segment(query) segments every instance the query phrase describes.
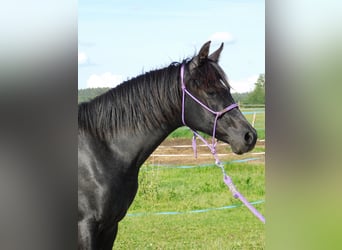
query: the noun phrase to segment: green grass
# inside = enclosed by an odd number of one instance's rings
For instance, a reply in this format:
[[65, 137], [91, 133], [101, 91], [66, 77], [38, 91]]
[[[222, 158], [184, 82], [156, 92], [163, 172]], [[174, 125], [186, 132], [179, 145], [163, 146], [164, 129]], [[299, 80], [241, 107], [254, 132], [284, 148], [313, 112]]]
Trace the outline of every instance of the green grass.
[[[254, 128], [256, 128], [258, 136], [258, 139], [265, 139], [265, 113], [256, 113], [256, 117], [255, 121]], [[175, 131], [170, 134], [168, 138], [192, 138], [193, 134], [192, 133], [189, 129], [185, 127], [182, 127], [175, 130]], [[264, 109], [242, 109], [243, 113], [245, 111], [249, 112], [258, 111], [264, 111]], [[253, 114], [245, 114], [246, 119], [251, 123], [253, 119]], [[208, 138], [208, 136], [203, 134], [204, 133], [199, 133], [202, 135], [206, 138]]]
[[[238, 199], [233, 198], [222, 180], [222, 172], [216, 167], [211, 167], [184, 169], [170, 168], [157, 166], [143, 165], [139, 177], [139, 188], [137, 197], [127, 213], [140, 216], [126, 216], [119, 226], [119, 232], [115, 245], [115, 249], [265, 249], [264, 225], [251, 214], [248, 209], [242, 206], [237, 208], [221, 210], [213, 210], [202, 213], [187, 213], [192, 210], [222, 207], [240, 203]], [[264, 164], [230, 164], [226, 166], [226, 170], [232, 178], [239, 191], [250, 201], [264, 200], [265, 196], [264, 173]], [[183, 212], [182, 214], [172, 215], [157, 215], [153, 212]], [[264, 202], [255, 206], [264, 214]]]

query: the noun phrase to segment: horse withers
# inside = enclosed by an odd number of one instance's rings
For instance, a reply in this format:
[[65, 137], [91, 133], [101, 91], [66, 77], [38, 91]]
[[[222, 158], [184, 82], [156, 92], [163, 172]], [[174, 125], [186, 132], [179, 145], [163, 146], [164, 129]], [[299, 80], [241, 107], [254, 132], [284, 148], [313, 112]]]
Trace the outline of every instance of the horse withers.
[[[124, 217], [136, 194], [138, 187], [138, 176], [140, 167], [149, 156], [170, 133], [179, 127], [183, 126], [183, 122], [192, 129], [211, 134], [215, 123], [215, 137], [220, 140], [229, 144], [235, 153], [242, 154], [253, 149], [257, 138], [256, 131], [248, 122], [237, 107], [230, 110], [217, 117], [196, 101], [187, 95], [182, 99], [182, 80], [190, 94], [211, 110], [217, 111], [223, 110], [234, 102], [230, 92], [230, 86], [223, 70], [218, 64], [223, 45], [209, 56], [210, 41], [204, 44], [197, 55], [180, 63], [174, 63], [165, 68], [146, 73], [129, 80], [88, 102], [79, 104], [78, 109], [78, 221], [78, 239], [79, 249], [112, 249], [118, 228], [118, 223]], [[181, 68], [184, 69], [181, 77]]]

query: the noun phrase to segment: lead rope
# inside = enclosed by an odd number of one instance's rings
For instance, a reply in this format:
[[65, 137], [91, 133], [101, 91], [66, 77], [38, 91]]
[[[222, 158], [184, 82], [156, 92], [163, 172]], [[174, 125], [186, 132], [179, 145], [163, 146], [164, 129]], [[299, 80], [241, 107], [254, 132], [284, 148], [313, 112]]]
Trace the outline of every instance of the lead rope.
[[[200, 138], [205, 145], [209, 148], [215, 159], [215, 165], [221, 169], [223, 176], [223, 180], [226, 185], [232, 194], [234, 198], [238, 198], [259, 220], [265, 224], [265, 218], [258, 211], [255, 207], [250, 204], [247, 200], [236, 188], [232, 180], [229, 175], [227, 175], [225, 171], [224, 166], [219, 159], [216, 152], [216, 148], [217, 142], [215, 142], [215, 138], [217, 122], [218, 118], [225, 113], [239, 106], [235, 103], [230, 105], [221, 111], [217, 112], [212, 110], [192, 95], [186, 88], [184, 81], [184, 64], [182, 64], [180, 78], [181, 76], [182, 100], [182, 121], [184, 125], [190, 129], [193, 133], [192, 145], [195, 157], [197, 159], [197, 152], [196, 137]], [[210, 112], [216, 115], [214, 123], [212, 139], [212, 143], [211, 145], [196, 131], [187, 126], [185, 122], [185, 95], [187, 94], [195, 101]]]

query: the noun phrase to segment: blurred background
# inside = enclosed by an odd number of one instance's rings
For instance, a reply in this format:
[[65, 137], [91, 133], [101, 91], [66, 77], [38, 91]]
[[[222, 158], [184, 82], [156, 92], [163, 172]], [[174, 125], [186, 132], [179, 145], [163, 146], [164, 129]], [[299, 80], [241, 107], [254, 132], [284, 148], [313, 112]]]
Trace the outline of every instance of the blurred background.
[[[0, 249], [73, 249], [77, 248], [76, 227], [77, 183], [76, 179], [77, 151], [77, 106], [79, 49], [78, 30], [78, 7], [76, 1], [23, 1], [7, 2], [2, 5], [0, 12], [0, 63], [0, 198]], [[266, 249], [340, 249], [342, 245], [340, 236], [342, 221], [341, 181], [341, 101], [341, 26], [341, 1], [266, 1], [266, 60], [265, 75], [267, 79], [266, 96], [266, 221]], [[178, 57], [196, 50], [187, 50]], [[169, 64], [166, 59], [157, 62]], [[209, 1], [218, 4], [222, 1]]]

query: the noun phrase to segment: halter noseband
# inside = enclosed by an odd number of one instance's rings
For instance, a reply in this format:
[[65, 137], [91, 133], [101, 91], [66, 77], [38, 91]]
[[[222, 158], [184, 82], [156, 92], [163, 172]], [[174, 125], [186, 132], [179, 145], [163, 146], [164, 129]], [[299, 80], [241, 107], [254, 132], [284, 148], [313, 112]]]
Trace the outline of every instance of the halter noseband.
[[[190, 93], [186, 88], [184, 80], [184, 70], [185, 64], [182, 64], [180, 71], [181, 84], [182, 92], [182, 123], [192, 131], [194, 135], [192, 144], [195, 155], [197, 158], [196, 141], [196, 137], [199, 137], [203, 142], [211, 151], [215, 159], [215, 164], [222, 170], [223, 176], [223, 180], [235, 198], [239, 198], [242, 203], [261, 221], [265, 224], [265, 219], [247, 200], [241, 193], [239, 193], [230, 177], [226, 173], [223, 165], [220, 161], [217, 155], [216, 150], [216, 146], [217, 142], [215, 142], [215, 138], [217, 122], [218, 118], [224, 114], [224, 113], [228, 112], [233, 109], [239, 106], [235, 103], [232, 104], [220, 111], [214, 111], [204, 104]], [[212, 141], [211, 145], [196, 131], [189, 127], [185, 122], [185, 96], [186, 94], [204, 108], [210, 112], [215, 115], [215, 119], [213, 128]]]

